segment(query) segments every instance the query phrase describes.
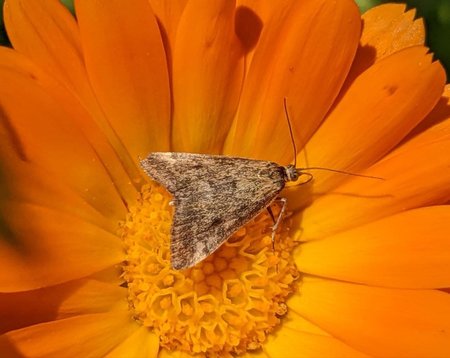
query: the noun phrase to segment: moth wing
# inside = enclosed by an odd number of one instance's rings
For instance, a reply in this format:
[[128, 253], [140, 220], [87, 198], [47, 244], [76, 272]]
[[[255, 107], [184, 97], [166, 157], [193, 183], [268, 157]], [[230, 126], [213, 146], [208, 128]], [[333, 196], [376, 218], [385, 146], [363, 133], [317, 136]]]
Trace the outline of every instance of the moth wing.
[[150, 177], [159, 182], [174, 196], [175, 210], [171, 232], [171, 256], [172, 266], [177, 269], [181, 269], [191, 267], [218, 249], [232, 234], [266, 208], [282, 189], [285, 185], [283, 168], [272, 162], [230, 157], [183, 153], [152, 153], [142, 162], [142, 166]]

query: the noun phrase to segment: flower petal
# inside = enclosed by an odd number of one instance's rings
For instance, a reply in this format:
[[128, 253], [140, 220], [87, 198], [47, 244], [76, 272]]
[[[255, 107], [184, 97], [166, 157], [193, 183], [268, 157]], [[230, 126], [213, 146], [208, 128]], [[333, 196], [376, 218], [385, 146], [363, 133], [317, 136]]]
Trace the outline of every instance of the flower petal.
[[349, 77], [353, 80], [358, 75], [377, 61], [391, 54], [399, 51], [405, 48], [417, 45], [424, 45], [425, 41], [425, 28], [422, 18], [414, 19], [415, 15], [415, 8], [405, 12], [406, 4], [384, 4], [372, 8], [362, 15], [363, 27], [360, 43]]
[[266, 354], [263, 350], [257, 350], [256, 352], [254, 351], [248, 351], [240, 355], [240, 357], [245, 358], [272, 358]]
[[[427, 290], [399, 290], [364, 286], [320, 279], [306, 278], [301, 287], [301, 294], [294, 295], [289, 302], [292, 309], [334, 336], [354, 348], [369, 355], [380, 357], [448, 357], [450, 352], [450, 295], [439, 291]], [[291, 344], [297, 340], [293, 339]]]
[[34, 62], [54, 76], [60, 81], [83, 97], [90, 94], [90, 90], [85, 71], [77, 25], [75, 19], [59, 0], [6, 0], [4, 8], [4, 17], [8, 35], [15, 49], [28, 57]]
[[[87, 352], [89, 357], [99, 357], [104, 356], [115, 347], [135, 332], [139, 327], [137, 323], [133, 321], [128, 312], [110, 312], [112, 313], [91, 314], [45, 323], [9, 332], [4, 336], [9, 342], [13, 346], [23, 355], [29, 357], [86, 357]], [[0, 353], [6, 344], [0, 344]], [[73, 341], [76, 336], [76, 342]]]
[[137, 0], [128, 6], [124, 6], [123, 2], [118, 0], [99, 1], [77, 0], [75, 6], [88, 75], [97, 97], [117, 135], [121, 138], [136, 163], [139, 156], [146, 156], [151, 150], [169, 150], [170, 110], [170, 100], [168, 72], [166, 58], [158, 26], [148, 0]]
[[[154, 13], [158, 20], [158, 23], [160, 27], [162, 39], [164, 42], [167, 57], [171, 60], [171, 55], [173, 51], [174, 46], [179, 22], [184, 9], [188, 1], [189, 0], [173, 0], [169, 1], [159, 0], [149, 0]], [[170, 60], [167, 62], [171, 63]]]
[[[62, 87], [64, 93], [68, 88], [72, 94], [91, 114], [90, 123], [83, 122], [84, 126], [89, 123], [91, 132], [95, 121], [104, 133], [120, 157], [125, 168], [134, 180], [137, 168], [117, 136], [111, 128], [100, 107], [90, 85], [83, 59], [78, 27], [73, 17], [59, 1], [53, 0], [40, 1], [36, 0], [29, 1], [7, 1], [5, 7], [5, 15], [8, 25], [8, 31], [14, 45], [17, 50], [30, 58], [43, 69], [45, 73], [27, 63], [14, 52], [14, 56], [7, 55], [7, 48], [1, 48], [2, 53], [1, 60], [3, 65], [5, 61], [13, 68], [20, 71], [29, 72], [32, 78], [38, 80], [44, 88], [53, 87]], [[51, 74], [57, 81], [53, 81], [45, 74]], [[105, 165], [113, 170], [114, 165]], [[85, 115], [79, 118], [82, 123]], [[52, 93], [59, 95], [59, 90]], [[77, 102], [75, 106], [80, 106]]]
[[[337, 169], [358, 173], [374, 163], [389, 151], [431, 111], [441, 95], [445, 82], [445, 72], [438, 62], [431, 63], [431, 55], [427, 55], [425, 47], [412, 47], [396, 53], [376, 63], [355, 80], [337, 103], [325, 121], [308, 143], [303, 153], [298, 154], [298, 161], [303, 161], [302, 166], [310, 166]], [[343, 175], [324, 171], [314, 173], [315, 180], [313, 188], [315, 193], [324, 193], [350, 177]], [[308, 163], [304, 164], [304, 157], [307, 156]]]
[[267, 1], [263, 2], [258, 0], [237, 0], [237, 9], [241, 8], [242, 9], [244, 8], [251, 12], [259, 18], [262, 24], [267, 24], [272, 16], [277, 13], [277, 11], [280, 7], [280, 3], [268, 2]]
[[0, 293], [0, 315], [2, 319], [0, 322], [0, 334], [12, 330], [44, 322], [70, 317], [76, 315], [107, 312], [113, 310], [128, 310], [128, 304], [126, 299], [127, 290], [122, 287], [89, 279], [83, 279], [69, 282], [64, 284], [31, 291], [12, 293]]
[[360, 21], [359, 12], [354, 2], [345, 0], [335, 2], [313, 0], [315, 1], [289, 1], [287, 5], [279, 6], [263, 30], [244, 84], [239, 111], [226, 142], [224, 153], [285, 163], [293, 159], [292, 146], [282, 99], [287, 98], [290, 117], [298, 145], [302, 146], [319, 125], [335, 98], [347, 74], [358, 44], [360, 29]]
[[444, 127], [438, 125], [446, 120], [450, 120], [450, 84], [447, 84], [441, 97], [431, 113], [412, 130], [404, 139], [401, 144], [403, 144], [418, 135], [419, 135], [428, 129], [434, 127], [437, 132], [444, 129]]
[[118, 237], [95, 226], [77, 218], [63, 213], [34, 205], [18, 203], [8, 203], [6, 213], [5, 206], [1, 207], [1, 216], [5, 223], [2, 232], [7, 231], [7, 239], [0, 237], [0, 258], [5, 269], [0, 271], [0, 291], [11, 292], [40, 288], [80, 278], [121, 262], [124, 258], [122, 244]]
[[[133, 184], [139, 187], [140, 182], [139, 177], [141, 173], [137, 168], [129, 156], [125, 148], [119, 143], [115, 134], [111, 132], [109, 125], [105, 124], [103, 115], [93, 108], [87, 109], [77, 96], [26, 58], [15, 51], [4, 47], [0, 47], [0, 66], [7, 70], [26, 78], [33, 82], [33, 86], [37, 85], [56, 100], [59, 106], [63, 107], [65, 111], [71, 114], [66, 116], [76, 124], [86, 137], [90, 144], [98, 154], [121, 196], [125, 198], [129, 203], [134, 202], [136, 194]], [[20, 97], [20, 92], [15, 95]]]
[[154, 333], [150, 331], [147, 327], [142, 326], [137, 330], [119, 345], [106, 355], [107, 358], [143, 358], [141, 357], [150, 358], [154, 358], [158, 357], [159, 345], [159, 337]]
[[173, 358], [171, 357], [178, 358], [191, 358], [192, 356], [191, 354], [181, 351], [169, 351], [163, 348], [159, 351], [158, 357], [161, 358]]
[[[299, 331], [317, 336], [331, 336], [327, 332], [323, 330], [316, 325], [307, 320], [294, 311], [289, 309], [287, 318], [282, 322], [283, 326], [286, 326], [294, 330]], [[289, 300], [288, 305], [289, 307]]]
[[174, 117], [172, 142], [176, 151], [189, 151], [199, 153], [219, 153], [222, 149], [223, 144], [236, 110], [242, 85], [244, 65], [242, 48], [235, 33], [234, 21], [235, 11], [234, 1], [226, 0], [208, 2], [193, 0], [187, 4], [179, 23], [173, 57], [173, 79]]
[[72, 215], [87, 222], [113, 233], [117, 233], [117, 222], [111, 220], [107, 218], [90, 205], [75, 191], [43, 170], [39, 166], [19, 160], [15, 158], [8, 160], [3, 159], [0, 165], [0, 182], [1, 194], [0, 207], [3, 207], [3, 211], [8, 213], [8, 203], [25, 203], [45, 207], [68, 214]]
[[[62, 300], [57, 308], [57, 315], [54, 319], [59, 319], [68, 318], [75, 315], [98, 313], [113, 311], [117, 312], [122, 311], [129, 311], [128, 292], [126, 288], [113, 284], [102, 282], [88, 278], [70, 282], [66, 284], [68, 287], [72, 286], [72, 290], [70, 290], [70, 294]], [[45, 294], [41, 296], [47, 297]]]
[[[295, 350], [298, 356], [307, 357], [367, 357], [363, 354], [356, 351], [344, 343], [333, 337], [316, 325], [305, 319], [294, 311], [289, 309], [288, 315], [282, 322], [283, 325], [274, 338], [269, 337], [268, 347], [264, 346], [264, 351], [271, 352], [271, 357], [277, 357], [281, 355], [279, 352], [285, 352], [287, 346], [291, 347], [291, 342], [300, 339], [300, 351]], [[291, 339], [285, 343], [282, 341]]]
[[[75, 190], [91, 205], [106, 216], [116, 220], [123, 219], [125, 212], [124, 200], [118, 192], [116, 187], [97, 152], [93, 149], [90, 143], [73, 118], [78, 113], [75, 108], [71, 108], [60, 104], [56, 98], [43, 89], [25, 73], [21, 73], [0, 67], [0, 79], [9, 86], [0, 86], [0, 103], [2, 107], [2, 153], [11, 152], [12, 147], [17, 154], [16, 158], [11, 157], [7, 160], [25, 160], [40, 166], [58, 180], [68, 184], [71, 188]], [[124, 187], [132, 189], [123, 179]], [[27, 106], [23, 104], [25, 97]]]
[[410, 140], [392, 152], [384, 159], [367, 170], [364, 174], [377, 176], [386, 179], [377, 181], [365, 178], [352, 178], [328, 194], [316, 199], [314, 203], [296, 216], [294, 226], [302, 226], [301, 236], [303, 241], [326, 236], [350, 228], [355, 227], [406, 210], [424, 206], [444, 204], [450, 200], [450, 157], [442, 153], [450, 153], [450, 119], [447, 119]]
[[444, 288], [450, 286], [450, 242], [449, 238], [450, 228], [450, 206], [435, 206], [408, 211], [370, 223], [366, 225], [342, 232], [322, 240], [318, 240], [302, 245], [296, 257], [296, 264], [300, 271], [319, 276], [333, 278], [339, 280], [388, 287], [411, 288]]
[[264, 344], [263, 349], [269, 357], [281, 357], [285, 355], [287, 351], [294, 352], [296, 357], [321, 358], [325, 357], [330, 358], [362, 358], [368, 356], [350, 347], [338, 339], [333, 337], [320, 335], [299, 331], [283, 325], [276, 333], [271, 336], [266, 344]]

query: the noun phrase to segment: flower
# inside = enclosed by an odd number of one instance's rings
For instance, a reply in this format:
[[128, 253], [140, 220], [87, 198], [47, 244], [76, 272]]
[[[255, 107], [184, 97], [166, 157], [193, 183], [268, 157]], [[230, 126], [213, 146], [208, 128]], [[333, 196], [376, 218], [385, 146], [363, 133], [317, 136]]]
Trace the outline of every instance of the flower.
[[[445, 85], [445, 72], [424, 46], [424, 25], [401, 5], [383, 5], [361, 16], [351, 0], [334, 1], [316, 0], [273, 2], [239, 1], [136, 1], [77, 0], [75, 20], [57, 0], [6, 0], [4, 12], [6, 27], [14, 49], [0, 48], [1, 160], [1, 227], [0, 256], [3, 268], [0, 274], [1, 356], [80, 356], [141, 357], [237, 354], [266, 356], [341, 357], [389, 356], [404, 357], [450, 356], [450, 239], [450, 170], [450, 87]], [[312, 183], [285, 188], [289, 211], [271, 249], [270, 216], [263, 214], [241, 229], [213, 255], [192, 269], [178, 272], [170, 268], [168, 247], [171, 215], [169, 194], [140, 170], [138, 160], [153, 151], [181, 151], [235, 155], [287, 164], [292, 160], [292, 149], [282, 99], [287, 98], [300, 163], [384, 178], [378, 180], [317, 170]]]

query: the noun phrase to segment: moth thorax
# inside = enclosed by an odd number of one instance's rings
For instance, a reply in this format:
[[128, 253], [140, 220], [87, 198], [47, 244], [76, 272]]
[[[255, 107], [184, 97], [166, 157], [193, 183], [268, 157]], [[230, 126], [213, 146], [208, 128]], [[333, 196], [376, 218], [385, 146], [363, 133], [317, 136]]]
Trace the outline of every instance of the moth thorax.
[[285, 167], [284, 166], [285, 172], [285, 179], [287, 182], [292, 181], [296, 181], [298, 178], [298, 172], [294, 165], [289, 165]]

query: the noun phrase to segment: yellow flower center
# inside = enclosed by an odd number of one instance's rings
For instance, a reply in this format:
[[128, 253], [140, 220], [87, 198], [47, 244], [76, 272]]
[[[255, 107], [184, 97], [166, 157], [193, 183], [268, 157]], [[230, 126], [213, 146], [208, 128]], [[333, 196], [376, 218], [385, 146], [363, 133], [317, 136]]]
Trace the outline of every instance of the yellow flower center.
[[161, 346], [169, 350], [179, 350], [191, 353], [241, 353], [259, 348], [270, 331], [280, 323], [280, 319], [287, 311], [285, 300], [295, 288], [295, 282], [299, 275], [291, 255], [295, 243], [287, 234], [287, 230], [282, 228], [278, 231], [273, 249], [271, 238], [272, 219], [267, 213], [263, 213], [236, 233], [213, 254], [193, 268], [181, 271], [172, 269], [170, 263], [170, 229], [173, 207], [169, 206], [170, 196], [162, 187], [154, 182], [144, 187], [137, 205], [131, 209], [126, 220], [121, 226], [121, 232], [127, 252], [127, 260], [124, 264], [124, 278], [127, 283], [130, 306], [135, 319], [158, 334]]

